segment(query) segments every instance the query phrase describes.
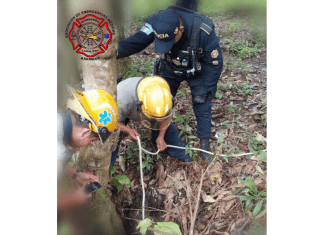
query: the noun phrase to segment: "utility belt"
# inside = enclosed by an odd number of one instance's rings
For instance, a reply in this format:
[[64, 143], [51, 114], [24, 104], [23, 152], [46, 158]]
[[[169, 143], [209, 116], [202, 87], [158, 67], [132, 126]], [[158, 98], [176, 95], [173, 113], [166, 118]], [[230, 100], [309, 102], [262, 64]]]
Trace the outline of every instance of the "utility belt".
[[154, 67], [154, 73], [158, 75], [163, 75], [165, 76], [164, 70], [166, 70], [172, 76], [179, 78], [187, 78], [192, 77], [196, 75], [201, 71], [201, 63], [197, 60], [196, 53], [197, 52], [193, 51], [192, 52], [173, 49], [171, 53], [166, 54], [165, 58], [160, 58], [156, 60]]

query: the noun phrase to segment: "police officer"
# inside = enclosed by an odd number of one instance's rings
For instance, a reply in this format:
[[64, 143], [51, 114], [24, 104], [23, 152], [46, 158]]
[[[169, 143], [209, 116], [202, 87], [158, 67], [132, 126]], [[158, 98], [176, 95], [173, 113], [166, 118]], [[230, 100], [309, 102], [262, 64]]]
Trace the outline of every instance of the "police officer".
[[[178, 88], [183, 79], [187, 81], [191, 89], [193, 105], [193, 109], [197, 120], [197, 134], [200, 139], [200, 149], [209, 150], [209, 142], [211, 135], [211, 101], [215, 96], [217, 88], [217, 83], [222, 71], [223, 63], [222, 51], [219, 45], [219, 39], [216, 35], [212, 20], [203, 15], [189, 9], [178, 6], [173, 6], [167, 9], [157, 12], [151, 17], [147, 19], [141, 30], [134, 35], [120, 41], [117, 56], [117, 58], [122, 58], [140, 52], [154, 41], [155, 45], [155, 51], [164, 55], [155, 62], [155, 73], [166, 79], [170, 86], [172, 95], [175, 96]], [[202, 158], [210, 160], [210, 156], [206, 153], [202, 153]]]

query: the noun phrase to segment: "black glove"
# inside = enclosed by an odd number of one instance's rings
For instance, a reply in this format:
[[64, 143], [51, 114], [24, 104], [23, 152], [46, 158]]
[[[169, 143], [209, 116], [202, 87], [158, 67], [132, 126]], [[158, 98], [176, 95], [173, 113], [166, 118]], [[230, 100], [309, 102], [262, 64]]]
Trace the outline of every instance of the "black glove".
[[194, 103], [200, 104], [205, 103], [205, 102], [207, 95], [203, 95], [195, 94], [194, 97], [193, 102], [194, 100]]

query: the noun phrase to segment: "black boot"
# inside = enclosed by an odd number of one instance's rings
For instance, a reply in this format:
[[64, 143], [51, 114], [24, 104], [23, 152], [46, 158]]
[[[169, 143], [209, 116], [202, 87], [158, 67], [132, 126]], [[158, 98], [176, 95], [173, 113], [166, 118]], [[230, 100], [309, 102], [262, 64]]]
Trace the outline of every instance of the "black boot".
[[[207, 151], [209, 151], [209, 139], [200, 139], [200, 149]], [[207, 160], [208, 163], [210, 163], [212, 159], [212, 155], [204, 152], [201, 152], [201, 157], [206, 160]]]

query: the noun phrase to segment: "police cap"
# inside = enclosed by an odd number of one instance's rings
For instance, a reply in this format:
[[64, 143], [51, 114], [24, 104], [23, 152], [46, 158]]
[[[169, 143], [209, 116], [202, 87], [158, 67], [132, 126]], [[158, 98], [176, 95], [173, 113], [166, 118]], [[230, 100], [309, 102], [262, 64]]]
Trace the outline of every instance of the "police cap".
[[154, 34], [155, 34], [154, 38], [155, 46], [155, 51], [162, 54], [166, 53], [171, 50], [171, 49], [173, 45], [174, 39], [179, 30], [180, 26], [180, 16], [175, 10], [171, 9], [167, 9], [167, 10], [160, 11], [156, 13], [151, 17], [147, 20], [147, 23], [151, 25], [153, 29]]

